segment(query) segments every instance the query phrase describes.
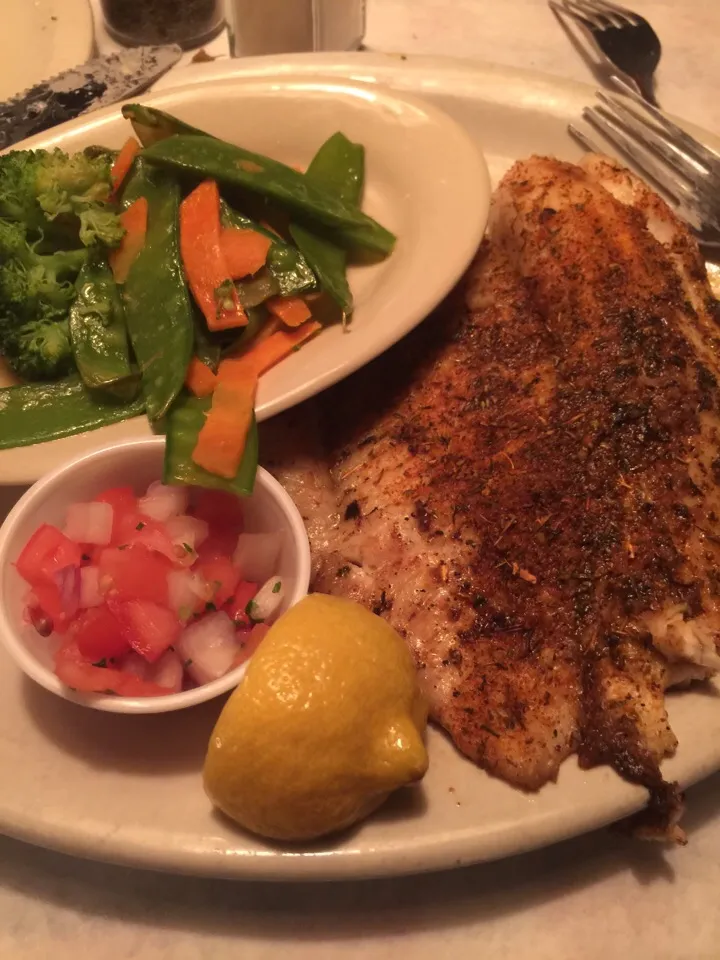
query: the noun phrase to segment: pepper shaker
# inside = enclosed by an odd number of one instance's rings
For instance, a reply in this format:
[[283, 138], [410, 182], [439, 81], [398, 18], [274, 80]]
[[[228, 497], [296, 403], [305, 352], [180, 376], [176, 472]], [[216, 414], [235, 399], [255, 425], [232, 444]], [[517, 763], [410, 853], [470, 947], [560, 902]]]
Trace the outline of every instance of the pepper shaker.
[[117, 41], [128, 46], [175, 43], [185, 48], [195, 47], [209, 40], [221, 30], [224, 24], [224, 0], [101, 0], [100, 4], [107, 31]]

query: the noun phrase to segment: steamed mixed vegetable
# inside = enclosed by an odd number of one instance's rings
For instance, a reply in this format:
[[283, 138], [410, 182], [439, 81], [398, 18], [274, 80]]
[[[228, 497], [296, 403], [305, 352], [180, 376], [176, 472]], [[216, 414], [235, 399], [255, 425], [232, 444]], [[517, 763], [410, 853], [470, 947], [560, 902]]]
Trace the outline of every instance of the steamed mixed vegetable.
[[253, 404], [262, 374], [317, 333], [328, 317], [345, 322], [354, 309], [345, 269], [352, 258], [389, 255], [395, 237], [360, 209], [364, 172], [364, 149], [338, 132], [323, 144], [305, 173], [204, 133], [161, 111], [139, 105], [122, 107], [136, 134], [116, 153], [98, 147], [70, 156], [59, 151], [15, 151], [0, 158], [0, 353], [25, 382], [0, 391], [0, 448], [49, 440], [132, 417], [144, 410], [153, 426], [167, 435], [164, 483], [210, 486], [242, 494], [251, 491], [258, 456]]

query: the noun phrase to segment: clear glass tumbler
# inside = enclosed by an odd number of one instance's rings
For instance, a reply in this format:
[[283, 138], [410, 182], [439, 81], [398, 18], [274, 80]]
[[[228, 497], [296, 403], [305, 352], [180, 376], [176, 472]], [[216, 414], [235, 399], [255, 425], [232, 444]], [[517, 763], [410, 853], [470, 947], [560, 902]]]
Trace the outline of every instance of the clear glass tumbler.
[[236, 57], [314, 51], [341, 51], [357, 49], [361, 45], [365, 32], [365, 0], [261, 0], [228, 0], [231, 37], [231, 54]]
[[108, 33], [120, 43], [130, 46], [149, 44], [176, 43], [187, 49], [208, 41], [220, 31], [224, 23], [224, 0], [101, 0], [100, 5]]

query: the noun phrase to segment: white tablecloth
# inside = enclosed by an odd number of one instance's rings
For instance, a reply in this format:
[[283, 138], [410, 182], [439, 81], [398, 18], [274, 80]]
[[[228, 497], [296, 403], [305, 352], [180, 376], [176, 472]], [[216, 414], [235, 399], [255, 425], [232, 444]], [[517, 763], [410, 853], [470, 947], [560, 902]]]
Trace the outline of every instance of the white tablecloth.
[[[75, 960], [84, 954], [102, 960], [218, 960], [222, 958], [307, 960], [382, 959], [397, 951], [414, 960], [482, 958], [517, 960], [652, 960], [700, 960], [720, 957], [720, 774], [689, 791], [688, 847], [673, 850], [633, 843], [603, 831], [526, 856], [447, 874], [365, 883], [312, 886], [214, 882], [156, 875], [78, 861], [0, 838], [0, 959], [5, 960]], [[369, 0], [367, 46], [378, 50], [450, 54], [534, 68], [583, 80], [588, 74], [542, 0]], [[633, 7], [650, 19], [665, 43], [657, 94], [665, 107], [720, 133], [720, 0], [633, 0]], [[101, 32], [97, 38], [101, 50], [110, 46]], [[212, 45], [213, 53], [224, 48], [220, 39]], [[0, 771], [0, 785], [13, 771]]]

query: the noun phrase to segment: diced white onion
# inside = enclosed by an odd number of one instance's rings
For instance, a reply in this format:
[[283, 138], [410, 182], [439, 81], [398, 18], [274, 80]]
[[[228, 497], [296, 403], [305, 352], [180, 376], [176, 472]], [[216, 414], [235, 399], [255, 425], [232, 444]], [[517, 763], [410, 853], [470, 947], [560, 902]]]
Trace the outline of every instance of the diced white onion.
[[211, 587], [199, 573], [183, 569], [170, 571], [168, 575], [168, 592], [170, 609], [177, 614], [180, 620], [187, 621], [198, 608], [198, 601], [207, 602], [211, 595]]
[[260, 588], [253, 600], [248, 604], [248, 612], [251, 620], [268, 624], [276, 617], [285, 595], [285, 588], [282, 578], [275, 576], [266, 581]]
[[164, 527], [173, 543], [180, 545], [186, 544], [195, 549], [206, 540], [209, 534], [209, 525], [201, 519], [183, 514], [169, 519]]
[[159, 482], [153, 482], [149, 486], [145, 496], [139, 499], [138, 506], [140, 512], [160, 522], [165, 522], [172, 517], [182, 514], [186, 511], [189, 500], [189, 495], [186, 487], [165, 485]]
[[173, 693], [180, 692], [182, 687], [183, 669], [182, 661], [176, 652], [168, 650], [158, 659], [149, 675], [149, 679], [160, 686], [167, 689]]
[[238, 569], [243, 580], [260, 583], [271, 577], [278, 567], [278, 560], [283, 541], [283, 534], [279, 531], [268, 533], [243, 533], [239, 535], [232, 562]]
[[202, 618], [186, 628], [181, 634], [176, 646], [188, 674], [199, 684], [207, 683], [224, 675], [231, 667], [239, 650], [235, 637], [235, 627], [228, 615], [222, 611], [218, 611]]
[[113, 525], [113, 507], [108, 503], [104, 502], [72, 503], [66, 512], [65, 535], [70, 539], [79, 543], [106, 545], [110, 543]]
[[56, 571], [53, 575], [53, 579], [59, 591], [61, 605], [63, 614], [68, 620], [75, 616], [79, 607], [80, 585], [79, 566], [68, 566]]
[[87, 608], [101, 605], [104, 601], [104, 597], [100, 590], [99, 581], [99, 568], [95, 566], [88, 566], [80, 568], [80, 583], [79, 604], [80, 608]]
[[151, 669], [150, 664], [141, 655], [134, 651], [129, 651], [124, 657], [120, 665], [123, 672], [130, 674], [137, 677], [142, 680], [147, 680]]

